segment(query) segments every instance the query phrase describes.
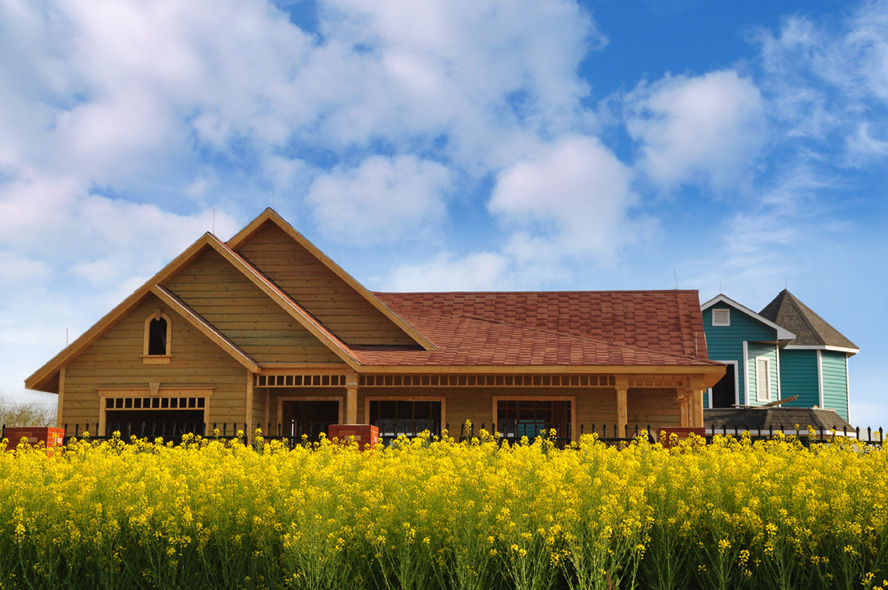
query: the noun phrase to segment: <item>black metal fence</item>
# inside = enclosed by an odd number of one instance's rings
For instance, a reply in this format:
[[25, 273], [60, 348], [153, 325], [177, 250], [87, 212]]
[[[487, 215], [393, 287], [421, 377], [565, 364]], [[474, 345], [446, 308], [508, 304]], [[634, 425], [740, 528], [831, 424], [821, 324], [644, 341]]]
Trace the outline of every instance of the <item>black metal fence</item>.
[[[116, 431], [122, 440], [128, 441], [133, 437], [152, 440], [159, 437], [177, 444], [185, 434], [196, 434], [210, 438], [235, 439], [239, 435], [253, 440], [257, 428], [264, 439], [286, 441], [291, 446], [318, 441], [322, 433], [327, 433], [330, 424], [326, 422], [257, 423], [252, 429], [245, 423], [224, 423], [182, 422], [165, 422], [117, 423], [107, 424], [103, 433], [98, 433], [99, 423], [64, 424], [64, 444], [72, 438], [83, 438], [86, 432], [91, 440], [109, 440]], [[710, 442], [715, 435], [740, 437], [746, 434], [753, 440], [771, 440], [779, 435], [796, 436], [802, 443], [827, 442], [835, 435], [857, 440], [867, 444], [881, 446], [884, 439], [884, 429], [830, 429], [823, 427], [786, 428], [782, 425], [770, 425], [766, 428], [752, 429], [733, 428], [725, 426], [705, 428], [705, 437]], [[559, 433], [555, 425], [542, 423], [525, 424], [517, 422], [501, 421], [495, 428], [500, 440], [515, 444], [525, 437], [531, 441], [540, 436], [551, 438], [559, 446], [569, 445], [573, 438], [569, 426]], [[649, 425], [626, 425], [622, 430], [615, 424], [604, 424], [579, 425], [579, 435], [597, 434], [600, 441], [609, 444], [627, 443], [647, 431], [650, 442], [658, 440], [661, 433], [653, 431]], [[434, 435], [441, 434], [440, 422], [430, 421], [384, 420], [379, 425], [379, 436], [385, 443], [400, 436], [413, 438], [426, 431]], [[447, 423], [443, 427], [460, 442], [480, 435], [482, 430], [489, 432], [485, 423], [460, 424], [458, 437]], [[0, 439], [6, 436], [6, 424], [0, 427]]]

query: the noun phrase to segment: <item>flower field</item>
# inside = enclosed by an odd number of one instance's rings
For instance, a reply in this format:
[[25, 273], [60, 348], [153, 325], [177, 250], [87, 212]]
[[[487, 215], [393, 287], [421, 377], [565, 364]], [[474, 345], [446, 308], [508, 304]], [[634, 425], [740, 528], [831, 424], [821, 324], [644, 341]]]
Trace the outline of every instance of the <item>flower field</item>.
[[0, 452], [0, 588], [137, 588], [460, 589], [633, 588], [658, 589], [813, 588], [868, 589], [888, 585], [888, 454], [839, 439], [807, 448], [791, 438], [762, 442], [717, 437], [710, 445], [698, 438], [669, 449], [640, 439], [619, 450], [589, 438], [564, 451], [543, 440], [508, 447], [487, 436], [468, 442], [420, 438], [367, 452], [326, 442], [291, 450], [260, 438], [255, 445], [187, 438], [180, 446], [145, 441], [74, 442], [52, 458], [40, 449]]

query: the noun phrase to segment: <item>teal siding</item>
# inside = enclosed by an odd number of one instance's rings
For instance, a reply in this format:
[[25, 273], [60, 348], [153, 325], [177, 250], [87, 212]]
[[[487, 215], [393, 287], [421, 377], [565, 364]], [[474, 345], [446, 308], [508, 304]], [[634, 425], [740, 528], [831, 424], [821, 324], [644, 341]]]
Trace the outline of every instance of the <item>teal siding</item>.
[[[777, 369], [777, 347], [773, 344], [765, 344], [750, 342], [748, 345], [748, 354], [747, 375], [749, 380], [748, 393], [748, 400], [744, 402], [741, 397], [741, 403], [745, 403], [749, 405], [762, 405], [776, 400], [780, 397], [778, 387], [779, 377]], [[758, 358], [765, 358], [769, 360], [769, 371], [767, 378], [770, 383], [770, 400], [758, 401], [757, 396], [757, 372], [756, 367]]]
[[[776, 330], [723, 303], [718, 303], [703, 312], [703, 318], [709, 356], [710, 359], [720, 361], [738, 361], [739, 396], [741, 405], [747, 403], [745, 394], [746, 386], [744, 381], [743, 342], [770, 341], [776, 340]], [[712, 309], [730, 309], [730, 326], [712, 326]], [[776, 375], [772, 390], [772, 399], [776, 394]], [[776, 352], [775, 359], [772, 363], [772, 371], [776, 371]], [[752, 392], [753, 404], [755, 396], [753, 387]], [[754, 357], [750, 352], [749, 357], [751, 362]], [[752, 373], [746, 372], [754, 377], [754, 369]]]
[[821, 351], [821, 364], [822, 370], [824, 407], [836, 410], [837, 413], [845, 419], [849, 421], [849, 414], [847, 401], [848, 397], [848, 379], [845, 353], [830, 351]]
[[784, 404], [785, 406], [804, 407], [809, 408], [820, 405], [819, 394], [819, 385], [817, 361], [817, 350], [802, 350], [782, 349], [780, 355], [780, 368], [782, 391], [782, 397], [800, 396], [797, 400]]

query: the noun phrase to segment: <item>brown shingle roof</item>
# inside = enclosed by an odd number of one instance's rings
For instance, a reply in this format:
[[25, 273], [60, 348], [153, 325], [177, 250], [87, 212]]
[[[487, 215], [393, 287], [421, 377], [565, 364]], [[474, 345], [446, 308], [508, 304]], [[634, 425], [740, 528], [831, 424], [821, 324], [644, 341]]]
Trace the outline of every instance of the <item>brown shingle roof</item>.
[[831, 409], [785, 407], [775, 407], [773, 408], [704, 409], [704, 424], [706, 428], [720, 429], [763, 430], [774, 429], [795, 430], [797, 424], [803, 430], [810, 426], [816, 429], [832, 430], [834, 428], [840, 432], [844, 428], [853, 432], [854, 427]]
[[684, 356], [672, 356], [658, 351], [627, 346], [566, 334], [560, 334], [537, 329], [495, 322], [489, 320], [453, 315], [414, 317], [414, 326], [438, 347], [439, 351], [353, 350], [354, 355], [362, 365], [459, 366], [632, 366], [651, 366], [717, 364], [703, 359]]
[[708, 360], [697, 291], [664, 291], [383, 293], [373, 294], [429, 339], [439, 351], [354, 350], [354, 355], [362, 364], [463, 365], [705, 365], [717, 364]]
[[789, 345], [824, 346], [831, 346], [855, 349], [859, 348], [787, 290], [783, 290], [780, 294], [761, 311], [759, 315], [793, 332], [797, 336]]

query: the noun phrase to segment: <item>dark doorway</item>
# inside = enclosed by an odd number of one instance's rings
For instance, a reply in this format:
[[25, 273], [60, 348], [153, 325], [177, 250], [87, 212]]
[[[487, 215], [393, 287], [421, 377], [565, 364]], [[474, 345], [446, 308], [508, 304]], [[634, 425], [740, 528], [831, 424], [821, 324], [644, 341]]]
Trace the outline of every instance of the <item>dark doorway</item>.
[[330, 425], [339, 423], [339, 402], [331, 400], [299, 400], [295, 401], [282, 401], [282, 436], [302, 439], [303, 434], [307, 436], [309, 441], [318, 441], [321, 432], [327, 433]]
[[736, 403], [735, 388], [735, 364], [726, 364], [727, 369], [724, 376], [712, 389], [712, 408], [730, 408]]
[[184, 434], [188, 433], [204, 435], [204, 410], [175, 409], [159, 410], [125, 410], [106, 410], [106, 429], [105, 436], [110, 436], [115, 431], [119, 431], [122, 437], [128, 437], [132, 435], [151, 438], [162, 437], [166, 440], [177, 440]]

